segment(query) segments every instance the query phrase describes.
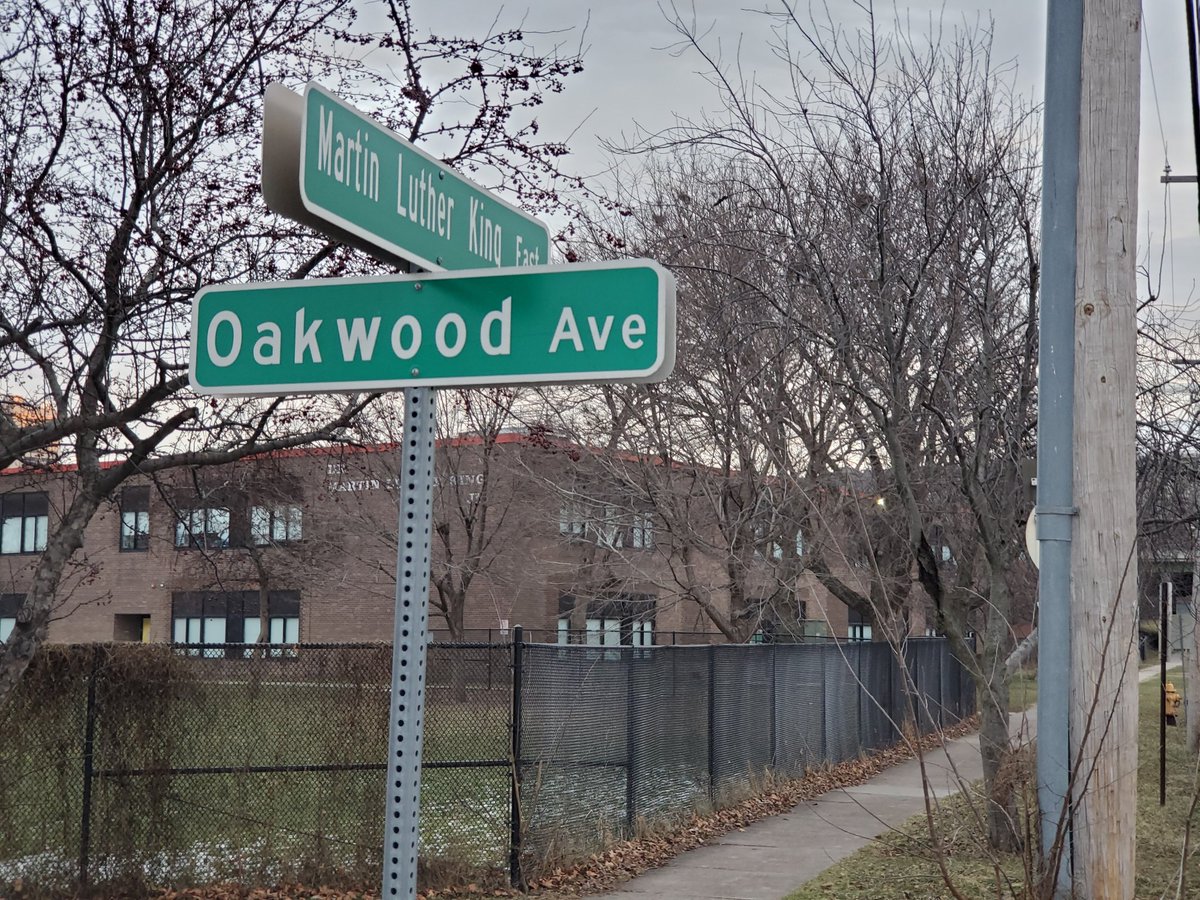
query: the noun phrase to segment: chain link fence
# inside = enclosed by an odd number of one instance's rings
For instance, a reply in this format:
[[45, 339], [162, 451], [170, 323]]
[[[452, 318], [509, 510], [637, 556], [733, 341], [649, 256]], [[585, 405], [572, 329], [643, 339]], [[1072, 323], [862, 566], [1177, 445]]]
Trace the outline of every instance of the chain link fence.
[[[374, 645], [59, 646], [42, 650], [0, 718], [0, 891], [19, 882], [26, 891], [73, 893], [89, 887], [120, 895], [145, 894], [155, 887], [220, 883], [370, 885], [380, 878], [391, 647]], [[646, 647], [557, 646], [519, 642], [507, 644], [433, 644], [429, 647], [421, 822], [422, 879], [428, 884], [484, 875], [519, 878], [597, 849], [646, 821], [661, 821], [744, 794], [766, 770], [792, 774], [893, 743], [909, 702], [923, 730], [950, 724], [974, 709], [970, 681], [941, 641], [913, 641], [904, 654], [918, 691], [906, 695], [898, 661], [882, 644]]]
[[821, 764], [836, 764], [896, 743], [905, 721], [913, 721], [922, 733], [953, 724], [974, 711], [974, 688], [943, 639], [910, 640], [900, 661], [888, 645], [879, 643], [740, 645], [605, 648], [528, 645], [523, 648], [520, 758], [522, 841], [520, 859], [526, 874], [599, 850], [616, 838], [634, 833], [642, 821], [662, 821], [725, 804], [753, 790], [756, 780], [771, 772], [794, 776]]

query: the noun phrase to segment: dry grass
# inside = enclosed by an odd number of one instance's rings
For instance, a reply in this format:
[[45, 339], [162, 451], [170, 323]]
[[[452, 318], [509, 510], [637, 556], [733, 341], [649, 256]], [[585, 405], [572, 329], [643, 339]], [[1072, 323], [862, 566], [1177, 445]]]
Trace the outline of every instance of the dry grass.
[[[1196, 857], [1194, 836], [1187, 866], [1187, 888], [1178, 892], [1183, 842], [1189, 815], [1195, 828], [1198, 812], [1191, 807], [1198, 788], [1196, 761], [1185, 750], [1183, 728], [1168, 728], [1167, 759], [1167, 805], [1159, 807], [1158, 763], [1158, 685], [1155, 681], [1140, 685], [1140, 707], [1137, 864], [1136, 899], [1200, 896], [1200, 862]], [[789, 896], [788, 900], [874, 900], [887, 897], [908, 900], [942, 900], [951, 896], [935, 863], [927, 822], [921, 815], [831, 868]], [[937, 824], [951, 875], [960, 894], [972, 898], [1020, 898], [1025, 865], [1016, 854], [995, 860], [986, 851], [967, 801], [961, 797], [942, 803]]]

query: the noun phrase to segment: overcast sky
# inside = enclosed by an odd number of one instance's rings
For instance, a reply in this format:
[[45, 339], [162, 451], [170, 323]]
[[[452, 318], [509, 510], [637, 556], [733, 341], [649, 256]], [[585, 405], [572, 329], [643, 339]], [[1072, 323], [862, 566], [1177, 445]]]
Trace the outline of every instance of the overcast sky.
[[[569, 79], [565, 93], [550, 100], [538, 119], [548, 135], [565, 138], [571, 132], [574, 171], [589, 173], [606, 167], [601, 141], [633, 137], [638, 127], [652, 132], [671, 125], [675, 116], [690, 118], [720, 109], [716, 92], [701, 76], [707, 65], [694, 51], [677, 52], [678, 36], [655, 0], [531, 0], [503, 3], [493, 0], [414, 0], [414, 14], [422, 26], [443, 33], [465, 34], [488, 25], [498, 15], [501, 26], [523, 24], [527, 32], [562, 32], [531, 38], [537, 47], [585, 45], [585, 72]], [[1148, 2], [1143, 25], [1139, 235], [1143, 261], [1162, 274], [1160, 297], [1167, 304], [1200, 306], [1195, 283], [1200, 279], [1200, 240], [1195, 185], [1171, 186], [1169, 217], [1160, 176], [1168, 159], [1175, 174], [1195, 174], [1183, 3]], [[920, 32], [939, 19], [945, 29], [964, 22], [994, 25], [993, 60], [1017, 65], [1017, 86], [1039, 103], [1043, 96], [1046, 0], [1014, 0], [989, 6], [958, 0], [877, 5], [877, 19], [890, 25], [899, 16]], [[771, 0], [741, 3], [736, 0], [679, 0], [678, 9], [707, 33], [706, 46], [731, 64], [739, 58], [744, 72], [768, 87], [782, 85], [785, 71], [767, 49], [772, 22], [754, 10], [773, 8]], [[830, 12], [849, 27], [863, 18], [853, 0], [826, 0]], [[1145, 283], [1139, 283], [1139, 296], [1146, 293]]]

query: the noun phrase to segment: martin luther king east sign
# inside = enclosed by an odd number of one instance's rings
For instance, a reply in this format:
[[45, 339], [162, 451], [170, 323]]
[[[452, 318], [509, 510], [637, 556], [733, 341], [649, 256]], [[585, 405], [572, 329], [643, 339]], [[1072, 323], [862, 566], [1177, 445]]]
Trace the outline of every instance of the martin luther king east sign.
[[349, 240], [433, 271], [549, 264], [549, 235], [544, 224], [477, 185], [316, 84], [309, 83], [302, 98], [280, 85], [271, 85], [266, 94], [263, 160], [264, 197], [271, 209], [328, 232], [330, 224]]
[[201, 393], [223, 395], [274, 395], [328, 391], [382, 390], [417, 387], [617, 381], [658, 381], [668, 376], [674, 364], [675, 288], [671, 274], [649, 260], [372, 278], [316, 279], [216, 286], [202, 290], [194, 302], [191, 335], [191, 383]]

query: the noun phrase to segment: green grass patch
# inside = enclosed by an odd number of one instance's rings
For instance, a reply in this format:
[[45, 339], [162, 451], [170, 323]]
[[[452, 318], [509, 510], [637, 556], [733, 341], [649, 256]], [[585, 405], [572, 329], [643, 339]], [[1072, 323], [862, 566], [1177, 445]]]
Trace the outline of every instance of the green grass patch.
[[1009, 710], [1015, 712], [1028, 709], [1037, 704], [1037, 670], [1031, 669], [1019, 669], [1009, 679]]
[[[388, 725], [387, 657], [368, 649], [355, 664], [351, 654], [307, 650], [293, 662], [246, 661], [245, 665], [174, 658], [160, 649], [158, 653], [114, 653], [96, 695], [89, 854], [92, 883], [123, 895], [138, 893], [142, 884], [198, 884], [225, 881], [249, 883], [372, 881], [382, 861]], [[83, 760], [90, 656], [57, 649], [41, 662], [16, 702], [0, 712], [0, 895], [13, 880], [62, 889], [73, 884], [81, 855]], [[488, 868], [507, 861], [510, 792], [507, 766], [445, 766], [448, 762], [505, 761], [509, 754], [509, 703], [504, 693], [469, 690], [457, 701], [448, 685], [431, 685], [426, 710], [424, 760], [434, 765], [422, 773], [422, 859]]]
[[[1140, 685], [1138, 810], [1136, 898], [1150, 900], [1175, 895], [1185, 831], [1192, 800], [1198, 789], [1196, 762], [1186, 751], [1183, 727], [1167, 728], [1167, 805], [1159, 807], [1159, 768], [1158, 737], [1159, 686], [1157, 680]], [[837, 864], [790, 895], [786, 900], [878, 900], [885, 897], [909, 900], [943, 900], [952, 896], [939, 869], [927, 818], [921, 814]], [[942, 842], [947, 869], [961, 895], [968, 897], [1020, 897], [1026, 865], [1019, 855], [992, 856], [983, 844], [983, 829], [966, 797], [961, 795], [940, 803], [934, 829]], [[1200, 896], [1200, 862], [1195, 851], [1200, 836], [1193, 836], [1186, 896]]]

